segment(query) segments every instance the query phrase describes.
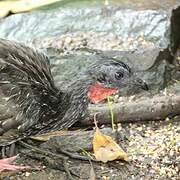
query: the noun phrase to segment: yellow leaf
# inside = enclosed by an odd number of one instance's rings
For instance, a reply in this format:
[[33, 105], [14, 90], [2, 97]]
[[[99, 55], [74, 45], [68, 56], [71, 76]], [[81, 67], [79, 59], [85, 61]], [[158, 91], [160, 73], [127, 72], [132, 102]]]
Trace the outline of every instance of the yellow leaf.
[[23, 12], [29, 11], [40, 7], [43, 6], [50, 4], [56, 3], [57, 2], [62, 0], [7, 0], [5, 1], [0, 1], [0, 18], [5, 16], [10, 12], [14, 13]]
[[63, 130], [59, 130], [61, 131], [57, 131], [41, 134], [42, 135], [31, 136], [30, 138], [35, 140], [42, 141], [47, 141], [52, 137], [56, 136], [60, 136], [68, 134], [70, 132]]
[[118, 159], [119, 159], [123, 160], [128, 161], [128, 157], [127, 153], [125, 153], [119, 145], [109, 136], [105, 135], [102, 133], [100, 131], [98, 127], [96, 127], [96, 130], [94, 134], [93, 143], [93, 148], [94, 154], [97, 160], [100, 161], [104, 162], [111, 161]]

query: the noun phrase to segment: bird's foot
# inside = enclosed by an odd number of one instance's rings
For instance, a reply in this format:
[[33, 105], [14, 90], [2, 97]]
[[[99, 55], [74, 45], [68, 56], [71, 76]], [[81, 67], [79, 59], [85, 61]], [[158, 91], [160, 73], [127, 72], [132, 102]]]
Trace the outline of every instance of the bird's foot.
[[17, 156], [13, 156], [13, 157], [2, 159], [0, 159], [0, 173], [3, 171], [18, 171], [26, 169], [30, 169], [30, 167], [28, 166], [20, 166], [12, 164], [15, 160], [16, 160]]
[[14, 143], [9, 146], [3, 146], [1, 150], [1, 155], [2, 159], [0, 159], [0, 174], [3, 171], [18, 171], [26, 169], [30, 169], [30, 167], [28, 166], [20, 166], [12, 164], [15, 160], [16, 160], [17, 156], [15, 156], [15, 143]]

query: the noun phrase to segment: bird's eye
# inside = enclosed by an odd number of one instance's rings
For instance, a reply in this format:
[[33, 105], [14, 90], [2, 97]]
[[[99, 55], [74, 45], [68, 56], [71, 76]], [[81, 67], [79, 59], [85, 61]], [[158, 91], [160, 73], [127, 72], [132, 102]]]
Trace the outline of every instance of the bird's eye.
[[121, 72], [116, 72], [115, 74], [115, 78], [119, 80], [123, 78], [124, 74]]

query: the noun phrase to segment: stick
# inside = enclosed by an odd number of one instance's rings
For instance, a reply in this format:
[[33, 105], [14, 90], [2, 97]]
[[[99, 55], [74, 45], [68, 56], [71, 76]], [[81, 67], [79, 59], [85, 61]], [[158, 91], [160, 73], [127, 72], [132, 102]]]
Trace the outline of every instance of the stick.
[[[122, 102], [120, 103], [116, 103], [112, 104], [113, 111], [117, 122], [133, 122], [137, 121], [158, 120], [162, 120], [169, 116], [172, 117], [178, 115], [180, 115], [180, 94], [175, 94], [177, 95], [158, 95], [151, 98], [147, 97], [144, 97], [135, 101], [127, 101], [127, 98], [122, 98]], [[94, 122], [94, 116], [98, 111], [97, 117], [99, 125], [100, 124], [110, 124], [111, 122], [111, 118], [109, 114], [109, 109], [108, 105], [104, 105], [103, 104], [99, 105], [94, 105], [89, 108], [89, 111], [90, 117], [83, 120], [80, 122], [84, 125], [92, 125]]]

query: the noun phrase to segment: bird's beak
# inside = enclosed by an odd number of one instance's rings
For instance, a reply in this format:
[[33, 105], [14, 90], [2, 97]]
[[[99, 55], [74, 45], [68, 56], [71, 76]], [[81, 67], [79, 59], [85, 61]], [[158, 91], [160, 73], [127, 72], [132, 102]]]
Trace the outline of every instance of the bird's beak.
[[147, 91], [148, 89], [149, 91], [149, 88], [146, 82], [139, 78], [137, 78], [133, 80], [133, 85], [139, 86], [140, 88]]

